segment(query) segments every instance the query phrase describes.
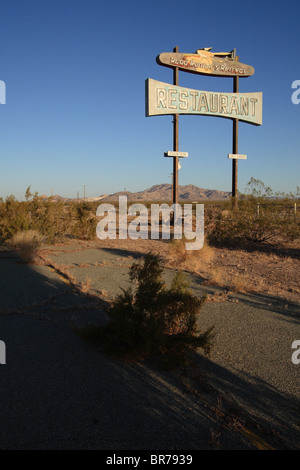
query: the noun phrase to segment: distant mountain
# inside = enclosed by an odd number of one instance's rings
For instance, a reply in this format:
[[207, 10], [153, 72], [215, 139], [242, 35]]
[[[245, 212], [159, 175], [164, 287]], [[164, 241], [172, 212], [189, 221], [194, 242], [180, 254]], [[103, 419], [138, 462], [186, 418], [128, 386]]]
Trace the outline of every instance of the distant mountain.
[[[77, 198], [70, 198], [62, 197], [58, 195], [49, 196], [45, 195], [38, 196], [40, 197], [38, 198], [42, 200], [46, 200], [50, 199], [54, 202], [62, 201], [65, 202], [72, 202], [77, 201]], [[86, 196], [85, 201], [92, 202], [100, 200], [107, 197], [106, 193], [102, 196], [96, 197], [87, 197]], [[81, 198], [78, 200], [82, 201], [85, 199]]]
[[[86, 197], [85, 201], [97, 201], [118, 202], [120, 196], [127, 196], [127, 201], [162, 201], [171, 202], [173, 198], [172, 193], [172, 184], [157, 184], [143, 191], [136, 192], [122, 191], [110, 195], [104, 194], [97, 197]], [[183, 201], [196, 202], [206, 200], [220, 200], [227, 199], [231, 196], [231, 192], [227, 192], [216, 190], [200, 188], [194, 185], [189, 184], [184, 186], [178, 186], [178, 197], [179, 201]], [[51, 198], [52, 202], [65, 201], [75, 201], [78, 199], [67, 198], [57, 195], [53, 195]], [[49, 196], [43, 195], [38, 197], [42, 200], [50, 199]], [[78, 200], [83, 201], [83, 197]]]
[[72, 201], [72, 199], [71, 198], [67, 198], [59, 196], [60, 195], [55, 195], [51, 196], [51, 197], [44, 194], [40, 196], [39, 197], [40, 200], [46, 200], [51, 199], [51, 201], [56, 202], [63, 201], [67, 202], [68, 201]]
[[[118, 192], [107, 196], [101, 196], [101, 200], [109, 201], [113, 202], [118, 200], [119, 196], [127, 196], [127, 201], [172, 201], [172, 184], [158, 184], [160, 185], [155, 185], [146, 190], [133, 193], [129, 191]], [[195, 201], [211, 199], [218, 200], [227, 199], [231, 196], [231, 192], [227, 192], [216, 190], [200, 188], [194, 185], [189, 184], [184, 186], [178, 186], [178, 199], [182, 201]]]

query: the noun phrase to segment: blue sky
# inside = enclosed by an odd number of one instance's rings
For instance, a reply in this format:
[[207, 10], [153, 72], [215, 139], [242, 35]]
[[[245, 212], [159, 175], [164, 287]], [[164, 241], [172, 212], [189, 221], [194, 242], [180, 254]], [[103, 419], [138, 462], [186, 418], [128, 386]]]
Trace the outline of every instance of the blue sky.
[[[300, 79], [299, 52], [300, 41], [299, 30], [300, 1], [296, 0], [277, 1], [193, 0], [109, 0], [0, 0], [0, 79], [6, 83], [6, 105], [0, 105], [0, 117], [1, 197], [13, 194], [20, 200], [29, 186], [40, 194], [58, 194], [69, 197], [83, 196], [83, 186], [86, 185], [86, 197], [124, 190], [139, 191], [156, 184], [171, 182], [172, 160], [163, 157], [164, 152], [172, 149], [172, 116], [145, 117], [145, 78], [172, 83], [172, 70], [156, 63], [156, 56], [162, 52], [171, 52], [176, 45], [181, 52], [192, 53], [202, 47], [212, 47], [214, 51], [229, 51], [236, 48], [240, 61], [256, 68], [253, 76], [240, 79], [240, 92], [263, 92], [263, 124], [259, 127], [244, 123], [239, 123], [239, 153], [247, 154], [247, 160], [239, 162], [238, 187], [242, 192], [252, 176], [261, 180], [275, 191], [294, 192], [300, 184], [299, 132], [300, 106], [292, 103], [292, 82]], [[232, 152], [232, 124], [231, 120], [201, 116], [179, 116], [179, 150], [190, 153], [179, 172], [179, 185], [192, 184], [205, 188], [231, 191], [231, 162], [226, 156]], [[232, 92], [232, 78], [211, 77], [179, 72], [179, 86], [203, 90]]]

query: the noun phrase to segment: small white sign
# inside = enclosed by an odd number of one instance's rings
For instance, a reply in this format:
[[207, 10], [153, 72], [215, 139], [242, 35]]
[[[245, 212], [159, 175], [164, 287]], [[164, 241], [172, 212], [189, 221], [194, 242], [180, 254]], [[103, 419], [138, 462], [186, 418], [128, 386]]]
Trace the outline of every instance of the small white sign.
[[233, 159], [243, 159], [243, 160], [247, 159], [247, 155], [239, 154], [228, 154], [228, 158]]
[[165, 152], [164, 155], [166, 157], [177, 157], [181, 158], [188, 157], [188, 153], [187, 152], [183, 152], [167, 151], [169, 152]]
[[4, 342], [5, 341], [0, 340], [0, 364], [6, 364], [6, 346]]

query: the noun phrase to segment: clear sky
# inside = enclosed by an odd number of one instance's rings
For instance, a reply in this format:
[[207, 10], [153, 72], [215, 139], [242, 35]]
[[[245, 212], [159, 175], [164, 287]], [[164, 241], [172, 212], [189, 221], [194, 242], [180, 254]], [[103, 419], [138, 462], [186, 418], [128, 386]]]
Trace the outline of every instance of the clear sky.
[[[171, 182], [172, 160], [163, 157], [164, 152], [172, 149], [172, 116], [145, 117], [145, 79], [150, 78], [169, 83], [173, 80], [172, 70], [156, 63], [156, 56], [162, 52], [172, 52], [176, 45], [181, 52], [193, 53], [199, 48], [212, 47], [214, 51], [229, 51], [236, 48], [240, 61], [256, 68], [253, 76], [240, 79], [240, 92], [263, 92], [263, 124], [259, 127], [244, 123], [239, 124], [239, 153], [247, 154], [247, 161], [239, 161], [238, 188], [242, 192], [252, 176], [261, 180], [275, 191], [294, 192], [300, 184], [299, 132], [300, 106], [292, 103], [292, 82], [300, 79], [300, 37], [299, 30], [300, 0], [226, 0], [108, 0], [0, 0], [0, 79], [6, 83], [6, 105], [0, 105], [0, 119], [1, 197], [13, 194], [20, 200], [29, 184], [33, 192], [71, 197], [82, 196], [85, 184], [87, 197], [124, 190], [139, 191], [156, 184]], [[231, 191], [231, 161], [226, 156], [232, 152], [232, 120], [203, 116], [179, 116], [179, 150], [190, 153], [179, 172], [179, 184], [193, 184], [204, 188]], [[200, 90], [232, 92], [232, 78], [208, 77], [179, 71], [179, 85]]]

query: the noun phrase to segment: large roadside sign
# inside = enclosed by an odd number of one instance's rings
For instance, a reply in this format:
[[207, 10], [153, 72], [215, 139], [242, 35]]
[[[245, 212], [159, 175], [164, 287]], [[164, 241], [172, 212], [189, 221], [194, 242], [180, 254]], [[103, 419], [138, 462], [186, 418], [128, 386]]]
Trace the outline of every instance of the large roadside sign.
[[[156, 57], [156, 62], [160, 65], [173, 69], [173, 85], [148, 78], [146, 82], [146, 99], [145, 104], [146, 116], [173, 115], [173, 203], [177, 203], [178, 195], [178, 188], [179, 128], [179, 115], [205, 115], [231, 119], [233, 124], [232, 154], [227, 158], [232, 159], [232, 197], [235, 204], [237, 200], [237, 176], [238, 160], [247, 158], [246, 156], [238, 153], [238, 125], [240, 121], [257, 126], [262, 125], [262, 92], [239, 93], [239, 78], [252, 76], [255, 71], [253, 67], [240, 62], [235, 49], [229, 52], [212, 52], [210, 47], [199, 49], [194, 53], [179, 53], [177, 45], [172, 52], [163, 52]], [[233, 93], [196, 90], [179, 86], [179, 70], [191, 73], [209, 76], [233, 78]]]
[[146, 79], [146, 116], [170, 115], [177, 114], [204, 115], [235, 119], [255, 125], [262, 125], [262, 92], [246, 93], [228, 93], [196, 90], [173, 85], [151, 79]]

